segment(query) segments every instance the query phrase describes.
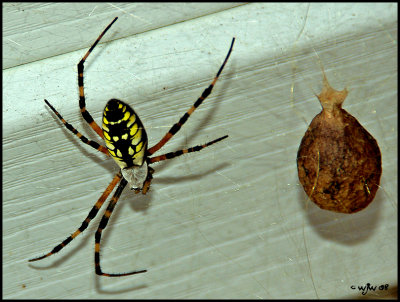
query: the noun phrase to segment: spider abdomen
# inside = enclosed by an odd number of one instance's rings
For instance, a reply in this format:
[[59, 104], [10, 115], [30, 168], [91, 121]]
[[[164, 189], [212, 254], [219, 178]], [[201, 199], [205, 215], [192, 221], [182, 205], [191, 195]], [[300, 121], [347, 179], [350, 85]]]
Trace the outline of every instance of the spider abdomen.
[[122, 169], [134, 166], [140, 166], [144, 163], [147, 146], [147, 135], [142, 123], [137, 115], [131, 107], [125, 103], [116, 99], [111, 99], [106, 106], [103, 113], [103, 121], [102, 128], [107, 149], [110, 154], [116, 162]]

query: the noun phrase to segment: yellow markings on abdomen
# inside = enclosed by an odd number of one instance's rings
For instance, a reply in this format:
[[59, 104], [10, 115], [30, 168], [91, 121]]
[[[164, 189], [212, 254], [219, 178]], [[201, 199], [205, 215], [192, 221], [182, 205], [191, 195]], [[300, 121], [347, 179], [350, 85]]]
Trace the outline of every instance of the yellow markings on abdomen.
[[130, 167], [134, 165], [142, 165], [145, 159], [147, 144], [147, 137], [146, 132], [139, 118], [132, 109], [126, 104], [116, 99], [112, 99], [107, 104], [103, 113], [103, 131], [105, 143], [109, 153], [116, 162], [121, 168]]
[[130, 131], [129, 132], [130, 136], [134, 136], [138, 129], [138, 125], [136, 123], [134, 124], [130, 127]]
[[143, 145], [143, 141], [141, 142], [138, 144], [137, 143], [136, 149], [136, 153], [137, 153], [142, 149]]
[[106, 146], [108, 150], [114, 150], [115, 148], [115, 147], [112, 143], [111, 141], [107, 140], [105, 140]]
[[136, 115], [134, 113], [129, 119], [128, 123], [127, 124], [127, 128], [130, 128], [131, 127], [134, 122], [135, 124], [136, 119]]
[[108, 132], [110, 131], [108, 127], [103, 123], [102, 127], [104, 131], [103, 132], [105, 131]]
[[142, 129], [139, 129], [136, 133], [131, 139], [131, 145], [136, 145], [141, 141], [142, 137]]
[[129, 112], [125, 112], [124, 117], [123, 115], [122, 121], [126, 121], [130, 118], [131, 114]]

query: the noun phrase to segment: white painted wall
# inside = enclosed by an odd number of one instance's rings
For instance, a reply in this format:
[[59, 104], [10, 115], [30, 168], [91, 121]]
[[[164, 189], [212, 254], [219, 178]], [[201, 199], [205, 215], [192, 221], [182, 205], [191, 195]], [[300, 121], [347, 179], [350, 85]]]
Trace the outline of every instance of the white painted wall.
[[[341, 4], [197, 3], [191, 4], [21, 3], [5, 3], [3, 8], [3, 91], [3, 298], [72, 298], [76, 299], [133, 298], [350, 298], [364, 297], [352, 285], [389, 284], [389, 290], [369, 293], [370, 297], [394, 295], [397, 287], [397, 4]], [[105, 271], [119, 272], [147, 268], [146, 274], [122, 278], [97, 278], [93, 270], [94, 236], [100, 217], [82, 234], [60, 253], [40, 262], [28, 264], [27, 260], [49, 251], [78, 227], [118, 169], [115, 163], [81, 143], [64, 128], [43, 103], [46, 97], [69, 122], [93, 139], [97, 139], [79, 114], [76, 65], [101, 31], [116, 16], [120, 16], [102, 42], [88, 59], [85, 71], [87, 107], [98, 122], [107, 99], [117, 97], [131, 104], [146, 126], [151, 145], [156, 143], [190, 106], [210, 83], [226, 54], [233, 36], [237, 38], [231, 58], [212, 94], [163, 150], [167, 152], [199, 144], [228, 133], [228, 139], [205, 150], [157, 165], [151, 192], [144, 197], [125, 190], [102, 239], [102, 264]], [[337, 214], [321, 210], [308, 201], [297, 178], [296, 155], [300, 141], [310, 121], [321, 109], [314, 94], [320, 91], [323, 82], [318, 60], [323, 64], [332, 87], [337, 89], [348, 88], [350, 93], [343, 107], [356, 117], [378, 141], [383, 157], [382, 186], [373, 202], [367, 209], [352, 215]]]

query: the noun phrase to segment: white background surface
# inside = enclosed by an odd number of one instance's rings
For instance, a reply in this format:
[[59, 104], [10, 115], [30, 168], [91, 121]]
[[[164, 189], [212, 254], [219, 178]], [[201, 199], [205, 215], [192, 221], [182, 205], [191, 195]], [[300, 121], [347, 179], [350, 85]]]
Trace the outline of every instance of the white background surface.
[[[352, 290], [350, 286], [389, 284], [389, 290], [369, 292], [368, 297], [394, 296], [397, 288], [397, 4], [219, 4], [108, 4], [104, 3], [26, 4], [3, 4], [3, 65], [3, 110], [3, 292], [5, 298], [340, 298], [363, 297], [360, 291]], [[73, 137], [45, 106], [43, 99], [47, 98], [69, 122], [93, 139], [97, 139], [79, 114], [76, 64], [103, 29], [116, 15], [120, 17], [103, 39], [113, 43], [99, 44], [85, 65], [85, 88], [88, 110], [99, 123], [106, 100], [116, 97], [129, 103], [140, 116], [149, 136], [150, 145], [155, 144], [192, 104], [211, 81], [227, 53], [233, 35], [237, 38], [232, 55], [212, 94], [163, 150], [167, 152], [199, 144], [227, 134], [230, 138], [205, 150], [152, 166], [156, 169], [150, 193], [145, 196], [137, 195], [127, 190], [123, 193], [102, 239], [102, 264], [104, 271], [121, 272], [146, 268], [148, 273], [122, 278], [96, 277], [93, 264], [94, 236], [100, 217], [94, 220], [88, 229], [57, 255], [30, 265], [27, 260], [49, 251], [77, 228], [117, 171], [115, 163]], [[324, 211], [308, 201], [297, 178], [296, 155], [300, 141], [310, 121], [321, 110], [316, 96], [323, 84], [319, 61], [324, 67], [331, 85], [337, 89], [348, 88], [349, 95], [343, 106], [378, 140], [383, 160], [381, 187], [374, 201], [367, 209], [351, 216]]]

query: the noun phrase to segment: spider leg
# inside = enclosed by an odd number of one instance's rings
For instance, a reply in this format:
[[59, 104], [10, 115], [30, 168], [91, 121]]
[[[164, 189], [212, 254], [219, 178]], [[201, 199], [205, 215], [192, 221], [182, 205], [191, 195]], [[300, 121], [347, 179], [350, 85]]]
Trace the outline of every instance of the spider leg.
[[209, 87], [204, 90], [202, 94], [193, 105], [180, 119], [178, 123], [174, 124], [165, 136], [155, 145], [147, 150], [147, 155], [151, 155], [157, 151], [162, 147], [179, 131], [182, 126], [187, 120], [191, 114], [195, 111], [195, 109], [201, 105], [201, 104], [210, 94], [223, 69], [225, 65], [228, 60], [232, 50], [235, 39], [233, 37], [230, 48], [226, 57], [218, 72]]
[[147, 178], [143, 184], [143, 185], [142, 189], [136, 189], [135, 192], [136, 194], [140, 192], [144, 195], [147, 193], [150, 187], [151, 182], [153, 178], [152, 174], [154, 173], [154, 169], [149, 166], [148, 167], [148, 173]]
[[94, 120], [90, 114], [86, 109], [85, 97], [84, 92], [84, 83], [83, 78], [84, 66], [84, 62], [103, 36], [118, 18], [117, 16], [104, 30], [99, 36], [78, 64], [78, 75], [79, 97], [79, 102], [80, 110], [82, 115], [85, 120], [98, 135], [102, 138], [104, 137], [102, 130]]
[[77, 136], [84, 143], [90, 146], [99, 151], [104, 153], [109, 156], [111, 155], [108, 152], [107, 148], [94, 141], [88, 139], [74, 128], [71, 124], [67, 123], [65, 120], [49, 102], [45, 99], [44, 101], [57, 116], [65, 126], [65, 127]]
[[100, 247], [101, 233], [106, 227], [110, 217], [121, 194], [127, 183], [127, 182], [123, 177], [107, 208], [101, 220], [98, 228], [95, 235], [95, 271], [97, 275], [112, 277], [118, 277], [136, 274], [145, 272], [148, 270], [143, 270], [130, 272], [126, 273], [118, 273], [114, 274], [106, 273], [102, 272], [100, 265]]
[[54, 247], [52, 251], [40, 257], [34, 258], [28, 261], [31, 262], [43, 259], [49, 256], [58, 252], [69, 243], [77, 236], [85, 230], [88, 226], [91, 220], [94, 218], [105, 201], [114, 188], [118, 183], [122, 177], [122, 175], [120, 171], [114, 178], [108, 186], [97, 202], [95, 204], [89, 213], [87, 217], [83, 222], [81, 226], [71, 235], [60, 244]]
[[224, 139], [228, 137], [228, 134], [224, 136], [219, 138], [202, 145], [200, 145], [186, 149], [181, 150], [173, 152], [171, 152], [158, 156], [153, 157], [148, 159], [148, 163], [153, 163], [173, 158], [187, 153], [199, 151], [206, 147], [207, 147]]
[[141, 191], [143, 192], [141, 193], [145, 195], [148, 191], [149, 190], [152, 179], [152, 178], [151, 174], [150, 177], [147, 178], [143, 185], [143, 187]]

